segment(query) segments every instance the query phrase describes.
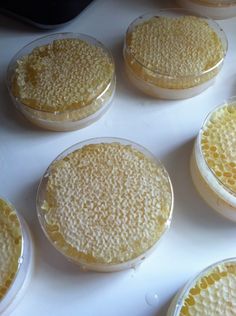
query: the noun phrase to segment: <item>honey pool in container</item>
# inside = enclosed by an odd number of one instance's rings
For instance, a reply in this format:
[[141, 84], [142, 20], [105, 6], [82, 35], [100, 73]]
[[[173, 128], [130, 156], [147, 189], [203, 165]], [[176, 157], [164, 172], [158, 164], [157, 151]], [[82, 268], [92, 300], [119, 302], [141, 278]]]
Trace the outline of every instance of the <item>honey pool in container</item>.
[[35, 124], [46, 129], [58, 131], [68, 131], [82, 128], [92, 123], [101, 117], [108, 108], [111, 103], [115, 89], [115, 71], [113, 59], [110, 53], [105, 46], [93, 38], [83, 34], [69, 33], [59, 33], [40, 38], [27, 45], [14, 56], [8, 67], [7, 78], [8, 89], [15, 105], [26, 118]]
[[120, 270], [133, 267], [142, 261], [156, 247], [157, 243], [170, 225], [173, 205], [173, 194], [171, 182], [165, 169], [155, 157], [142, 147], [126, 140], [111, 138], [100, 138], [83, 142], [70, 148], [63, 153], [51, 164], [41, 181], [37, 197], [37, 209], [40, 222], [47, 237], [58, 250], [70, 260], [89, 270], [107, 272]]
[[22, 297], [29, 283], [31, 277], [33, 265], [33, 249], [31, 237], [27, 226], [22, 217], [19, 215], [11, 204], [0, 198], [0, 315], [5, 316], [10, 315]]
[[216, 263], [207, 268], [199, 274], [191, 281], [176, 295], [168, 311], [167, 316], [236, 316], [236, 257], [231, 259], [227, 259]]
[[124, 46], [124, 57], [127, 74], [132, 83], [143, 92], [155, 97], [166, 99], [182, 99], [191, 97], [200, 93], [212, 85], [222, 66], [227, 49], [227, 40], [223, 31], [214, 21], [204, 17], [198, 16], [191, 12], [180, 9], [171, 9], [169, 10], [161, 10], [153, 14], [147, 14], [136, 19], [129, 27], [126, 34]]
[[191, 160], [191, 171], [193, 182], [197, 190], [204, 200], [214, 209], [224, 216], [236, 222], [236, 98], [231, 98], [222, 105], [213, 110], [208, 116], [203, 125], [195, 142], [194, 148]]
[[231, 18], [235, 16], [236, 16], [236, 1], [234, 0], [177, 0], [178, 4], [182, 6], [195, 12], [203, 15], [208, 16], [214, 19], [222, 19]]

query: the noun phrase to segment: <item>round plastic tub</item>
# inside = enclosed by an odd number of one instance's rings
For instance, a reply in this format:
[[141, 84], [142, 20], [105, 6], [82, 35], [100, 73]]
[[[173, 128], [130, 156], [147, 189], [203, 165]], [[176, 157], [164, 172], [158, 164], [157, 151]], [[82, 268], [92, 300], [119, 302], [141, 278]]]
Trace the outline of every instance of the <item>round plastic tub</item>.
[[169, 10], [161, 10], [153, 14], [144, 15], [136, 19], [129, 27], [126, 33], [123, 53], [124, 57], [127, 75], [133, 84], [139, 89], [145, 93], [154, 97], [165, 99], [183, 99], [192, 97], [200, 93], [212, 85], [223, 64], [224, 58], [227, 51], [227, 39], [222, 29], [211, 19], [204, 17], [198, 16], [190, 11], [179, 9], [171, 9]]
[[0, 314], [3, 316], [11, 315], [10, 314], [22, 298], [29, 284], [33, 269], [34, 255], [32, 239], [27, 225], [24, 220], [11, 204], [0, 198], [0, 217], [1, 233], [0, 231], [1, 240], [4, 244], [4, 247], [0, 247], [1, 274], [0, 285]]
[[111, 272], [134, 267], [147, 257], [155, 248], [160, 239], [169, 227], [172, 215], [173, 203], [173, 190], [168, 174], [160, 162], [156, 160], [154, 156], [141, 146], [126, 140], [114, 138], [97, 138], [82, 142], [71, 147], [58, 156], [45, 173], [40, 183], [37, 196], [37, 210], [40, 223], [44, 232], [54, 247], [68, 259], [78, 264], [84, 269], [105, 272]]
[[177, 0], [177, 1], [181, 6], [191, 10], [194, 12], [208, 16], [214, 19], [225, 19], [230, 18], [236, 16], [236, 1], [234, 0], [219, 0], [221, 1], [215, 0]]
[[71, 33], [59, 33], [43, 37], [36, 40], [27, 45], [18, 52], [13, 58], [8, 66], [7, 75], [7, 84], [10, 95], [17, 109], [29, 120], [36, 125], [49, 130], [60, 131], [68, 131], [82, 128], [96, 121], [107, 111], [114, 95], [116, 82], [114, 62], [111, 53], [102, 44], [92, 37], [83, 34]]
[[231, 258], [229, 259], [225, 259], [210, 266], [205, 269], [196, 276], [181, 289], [174, 298], [168, 311], [167, 316], [176, 316], [199, 315], [236, 315], [236, 299], [235, 295], [236, 275], [236, 258]]
[[236, 97], [230, 99], [220, 106], [213, 110], [207, 117], [199, 133], [195, 143], [191, 159], [191, 173], [194, 185], [201, 196], [210, 206], [224, 216], [236, 222], [236, 153], [235, 149], [236, 135]]

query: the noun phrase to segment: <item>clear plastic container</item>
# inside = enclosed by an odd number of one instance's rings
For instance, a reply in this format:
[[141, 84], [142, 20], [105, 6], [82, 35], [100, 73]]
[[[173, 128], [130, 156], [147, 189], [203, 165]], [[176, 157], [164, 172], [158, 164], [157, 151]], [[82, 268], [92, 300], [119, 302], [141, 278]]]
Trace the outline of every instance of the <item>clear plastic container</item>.
[[11, 282], [8, 282], [8, 288], [5, 294], [0, 300], [0, 313], [2, 316], [6, 316], [10, 315], [22, 298], [25, 293], [30, 281], [32, 275], [34, 264], [34, 251], [33, 244], [30, 232], [27, 225], [22, 217], [9, 202], [7, 202], [0, 198], [0, 202], [6, 203], [11, 210], [11, 215], [15, 213], [18, 223], [19, 221], [22, 236], [21, 237], [21, 253], [18, 259], [18, 267], [13, 278]]
[[[235, 178], [235, 173], [236, 159], [231, 157], [236, 157], [235, 152], [236, 130], [236, 98], [233, 97], [220, 106], [213, 110], [207, 117], [199, 133], [195, 143], [191, 159], [191, 173], [193, 182], [201, 197], [215, 210], [225, 217], [233, 221], [236, 221], [236, 192], [234, 184]], [[202, 139], [205, 143], [205, 136], [206, 128], [217, 115], [226, 109], [228, 109], [232, 119], [231, 123], [234, 129], [227, 130], [228, 123], [222, 122], [222, 129], [226, 136], [224, 134], [218, 135], [216, 129], [213, 136], [218, 143], [209, 145], [202, 142]], [[209, 146], [209, 151], [211, 156], [206, 156], [203, 151], [204, 146]], [[218, 160], [219, 156], [222, 157], [220, 161], [219, 170], [218, 167]], [[219, 148], [223, 148], [223, 151], [218, 152]], [[233, 114], [230, 109], [235, 109]], [[217, 164], [214, 168], [214, 160]], [[225, 137], [228, 136], [227, 143]], [[228, 165], [231, 170], [227, 169]]]
[[[228, 315], [235, 315], [236, 311], [236, 299], [234, 294], [235, 290], [233, 287], [236, 279], [236, 258], [231, 258], [229, 259], [225, 259], [211, 265], [198, 274], [183, 287], [176, 295], [172, 301], [167, 313], [167, 316], [176, 316], [199, 315], [217, 315]], [[196, 304], [198, 304], [197, 312], [193, 310], [190, 314], [189, 310]], [[202, 298], [199, 298], [200, 294]]]
[[[140, 263], [155, 249], [160, 239], [169, 228], [172, 216], [173, 204], [173, 190], [168, 174], [162, 165], [152, 154], [142, 147], [127, 140], [115, 138], [98, 138], [85, 141], [75, 145], [66, 150], [55, 159], [42, 177], [37, 194], [37, 212], [41, 226], [45, 234], [54, 247], [68, 259], [79, 265], [84, 269], [92, 270], [100, 272], [112, 272], [134, 267]], [[126, 204], [134, 197], [130, 192], [130, 185], [136, 186], [135, 172], [130, 176], [126, 176], [126, 171], [130, 172], [130, 164], [138, 158], [152, 166], [154, 175], [158, 172], [160, 180], [163, 185], [159, 192], [163, 202], [156, 203], [152, 212], [156, 213], [156, 222], [158, 226], [158, 232], [150, 230], [150, 241], [143, 236], [143, 242], [147, 242], [141, 251], [136, 252], [136, 243], [140, 245], [139, 237], [144, 233], [145, 227], [149, 227], [149, 215], [146, 225], [146, 220], [142, 220], [142, 225], [137, 221], [137, 234], [131, 234], [135, 228], [130, 218], [136, 214], [142, 215], [142, 210], [137, 208], [135, 203], [139, 200], [139, 190], [135, 191], [137, 198], [133, 204]], [[59, 204], [61, 194], [49, 190], [52, 177], [63, 167], [63, 178], [72, 180], [66, 180], [67, 192], [64, 192], [64, 185], [59, 185], [63, 193], [63, 204]], [[54, 208], [53, 215], [59, 211], [64, 215], [64, 208], [66, 204], [70, 205], [66, 212], [68, 219], [74, 219], [75, 223], [70, 221], [68, 232], [64, 228], [65, 224], [64, 220], [52, 220], [50, 210]], [[76, 169], [72, 177], [73, 170], [67, 171], [68, 165], [66, 165], [72, 155], [84, 152], [85, 158], [77, 155], [75, 167], [79, 163], [84, 170], [80, 175], [80, 169]], [[116, 164], [116, 148], [124, 151], [122, 158], [127, 163], [125, 170], [121, 164]], [[91, 253], [84, 249], [92, 239], [92, 247], [99, 248], [99, 255], [95, 253], [91, 259]], [[96, 156], [95, 170], [89, 173], [86, 166], [90, 166], [90, 158]], [[160, 188], [156, 181], [152, 193], [154, 197], [148, 196], [146, 203], [152, 203], [156, 197], [155, 189]], [[105, 147], [104, 155], [110, 150], [115, 149], [110, 157], [102, 156], [95, 151]], [[84, 246], [75, 246], [75, 240], [82, 243], [84, 236], [90, 236]], [[92, 189], [88, 183], [85, 191], [83, 191], [84, 186], [81, 174], [85, 177], [85, 181], [93, 181]], [[76, 190], [71, 193], [69, 188], [73, 187], [75, 180], [77, 184]], [[138, 176], [140, 186], [148, 184]], [[114, 260], [108, 260], [107, 252], [112, 253]], [[96, 205], [91, 217], [88, 215], [94, 205]], [[143, 166], [141, 162], [138, 171], [141, 175]], [[104, 257], [97, 257], [105, 250]], [[49, 206], [52, 200], [57, 201], [55, 209], [54, 202]], [[123, 243], [123, 235], [129, 230]], [[86, 220], [82, 213], [86, 209]], [[117, 225], [117, 219], [121, 215], [120, 222]], [[82, 210], [76, 218], [78, 209]], [[88, 234], [87, 225], [92, 232]], [[126, 223], [130, 221], [131, 223], [126, 228]], [[76, 211], [69, 215], [71, 209]], [[120, 226], [123, 232], [117, 231]], [[90, 155], [85, 154], [91, 149]], [[97, 241], [98, 236], [104, 236]], [[131, 240], [127, 245], [125, 240]], [[137, 156], [133, 157], [133, 150]], [[137, 238], [135, 243], [132, 238]], [[94, 180], [88, 180], [95, 176]], [[125, 184], [122, 182], [125, 176]], [[93, 196], [92, 201], [89, 196]], [[82, 236], [79, 231], [83, 231]], [[118, 172], [119, 176], [115, 178]], [[74, 232], [76, 236], [72, 237]], [[92, 222], [96, 219], [95, 224]]]
[[[95, 39], [87, 35], [76, 33], [59, 33], [46, 36], [38, 39], [23, 47], [12, 59], [8, 67], [7, 74], [7, 84], [10, 95], [17, 109], [29, 120], [38, 126], [49, 130], [60, 131], [69, 131], [79, 129], [87, 126], [99, 119], [108, 109], [114, 96], [116, 83], [114, 62], [111, 54], [107, 48]], [[55, 66], [48, 66], [47, 61], [41, 60], [40, 70], [37, 60], [33, 60], [33, 66], [29, 63], [27, 72], [25, 72], [24, 78], [22, 74], [19, 75], [19, 65], [25, 57], [32, 56], [32, 52], [36, 49], [42, 49], [47, 46], [60, 45], [55, 43], [62, 40], [73, 40], [79, 42], [88, 44], [87, 53], [82, 56], [78, 62], [78, 67], [76, 67], [76, 61], [71, 62], [59, 56], [62, 60]], [[50, 105], [50, 100], [46, 105], [39, 102], [40, 94], [36, 95], [35, 99], [28, 97], [27, 100], [19, 95], [19, 86], [15, 85], [23, 78], [28, 88], [34, 86], [35, 77], [34, 73], [36, 64], [37, 75], [36, 79], [40, 84], [40, 72], [44, 67], [45, 62], [50, 74], [61, 64], [66, 67], [62, 68], [63, 74], [60, 78], [60, 73], [51, 75], [53, 79], [47, 74], [53, 86], [55, 81], [55, 87], [46, 87], [48, 97], [52, 97], [52, 88], [54, 93], [59, 99], [52, 102], [53, 106]], [[71, 75], [74, 68], [76, 72], [84, 73], [81, 77], [83, 81], [76, 84], [76, 76]], [[97, 60], [90, 63], [86, 62], [90, 50], [92, 50], [93, 58]], [[78, 49], [78, 57], [80, 53], [83, 49]], [[74, 83], [72, 88], [68, 82]], [[68, 104], [62, 102], [69, 99]], [[29, 92], [33, 95], [37, 92]], [[24, 87], [20, 89], [24, 92]], [[84, 85], [89, 84], [88, 88]], [[16, 70], [18, 74], [16, 78]], [[68, 90], [68, 94], [64, 93]], [[102, 73], [101, 77], [98, 76]]]
[[[227, 50], [227, 39], [222, 29], [211, 19], [197, 15], [189, 11], [181, 9], [170, 9], [168, 10], [161, 10], [155, 13], [143, 15], [132, 22], [126, 33], [123, 53], [125, 62], [126, 71], [130, 80], [138, 89], [151, 96], [164, 99], [183, 99], [192, 97], [200, 93], [212, 85], [222, 66]], [[209, 52], [204, 46], [200, 48], [194, 44], [199, 39], [197, 34], [198, 26], [191, 34], [183, 30], [189, 29], [188, 25], [193, 22], [189, 20], [188, 24], [171, 38], [170, 33], [169, 26], [157, 24], [160, 23], [160, 18], [179, 19], [197, 19], [203, 29], [205, 22], [208, 27], [207, 32], [211, 31], [211, 35], [216, 33], [216, 38], [218, 38], [217, 49], [219, 48], [219, 59], [212, 61], [210, 66], [207, 65], [210, 61], [203, 60]], [[198, 61], [205, 64], [199, 68], [193, 56], [197, 54], [203, 54], [198, 56]], [[207, 41], [213, 42], [208, 45], [214, 45], [215, 40], [207, 33]], [[164, 35], [163, 30], [169, 30], [163, 38], [159, 37]], [[211, 52], [214, 59], [216, 49]], [[154, 28], [150, 31], [151, 22]], [[189, 49], [194, 47], [195, 53]], [[174, 27], [172, 32], [176, 32], [176, 27]], [[199, 46], [206, 40], [200, 41]], [[185, 67], [184, 72], [181, 72], [183, 67]], [[135, 34], [139, 31], [143, 34]], [[152, 40], [147, 40], [152, 36]], [[179, 54], [182, 50], [183, 55]], [[204, 50], [204, 55], [201, 51]]]
[[214, 19], [225, 19], [230, 18], [236, 16], [236, 1], [234, 0], [182, 0], [177, 0], [178, 4], [199, 14], [204, 14], [202, 15], [208, 16]]

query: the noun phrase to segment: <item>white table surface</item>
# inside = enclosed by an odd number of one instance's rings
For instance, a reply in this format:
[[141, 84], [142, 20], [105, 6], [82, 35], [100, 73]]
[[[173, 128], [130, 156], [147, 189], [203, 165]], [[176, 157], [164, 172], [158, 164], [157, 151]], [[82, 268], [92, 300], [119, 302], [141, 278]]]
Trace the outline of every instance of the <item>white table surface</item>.
[[[98, 122], [82, 130], [64, 133], [48, 132], [34, 127], [16, 112], [6, 90], [4, 79], [7, 65], [11, 58], [20, 48], [38, 37], [52, 32], [42, 31], [0, 15], [0, 195], [10, 200], [24, 216], [30, 227], [35, 241], [36, 253], [36, 266], [32, 281], [25, 296], [12, 315], [17, 316], [40, 316], [44, 315], [71, 316], [121, 315], [144, 316], [165, 315], [171, 299], [178, 289], [197, 272], [213, 262], [224, 258], [236, 256], [236, 225], [220, 216], [208, 207], [197, 194], [190, 179], [189, 162], [193, 141], [207, 113], [226, 98], [236, 94], [236, 18], [218, 22], [226, 32], [229, 42], [229, 51], [222, 70], [214, 86], [202, 94], [191, 99], [180, 101], [170, 101], [156, 100], [142, 94], [130, 85], [125, 75], [122, 57], [122, 44], [124, 34], [129, 23], [137, 16], [160, 7], [175, 6], [171, 1], [139, 0], [97, 0], [70, 24], [56, 31], [69, 31], [86, 33], [97, 38], [109, 47], [113, 52], [117, 69], [117, 89], [112, 108]], [[174, 215], [170, 230], [152, 255], [136, 269], [115, 273], [105, 274], [80, 271], [78, 267], [70, 263], [52, 247], [44, 236], [37, 219], [35, 205], [35, 197], [39, 180], [47, 167], [56, 156], [67, 147], [86, 139], [101, 136], [112, 136], [130, 139], [146, 147], [162, 160], [172, 179], [175, 196]], [[158, 294], [158, 301], [153, 297]]]

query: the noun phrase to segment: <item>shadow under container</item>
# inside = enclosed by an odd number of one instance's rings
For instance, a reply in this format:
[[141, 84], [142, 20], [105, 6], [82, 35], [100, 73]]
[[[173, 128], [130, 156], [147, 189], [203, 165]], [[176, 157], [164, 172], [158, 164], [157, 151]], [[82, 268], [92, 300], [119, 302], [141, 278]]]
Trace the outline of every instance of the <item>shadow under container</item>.
[[[7, 316], [11, 314], [25, 294], [31, 279], [34, 263], [34, 250], [31, 235], [28, 226], [22, 217], [10, 203], [0, 198], [0, 218], [1, 230], [0, 234], [3, 238], [5, 247], [0, 250], [0, 254], [3, 251], [8, 252], [9, 255], [14, 257], [10, 259], [5, 257], [7, 254], [1, 254], [1, 258], [5, 258], [10, 263], [6, 266], [3, 261], [1, 269], [10, 269], [14, 263], [14, 268], [9, 271], [2, 270], [1, 274], [5, 281], [5, 286], [0, 283], [0, 314], [3, 316]], [[18, 251], [12, 249], [8, 249], [12, 244], [14, 248], [18, 247]], [[8, 279], [6, 280], [7, 275], [8, 275]], [[4, 234], [4, 229], [6, 230]]]
[[[123, 52], [125, 64], [126, 72], [131, 82], [141, 91], [153, 97], [164, 99], [183, 99], [192, 97], [201, 93], [213, 84], [223, 64], [228, 47], [227, 39], [225, 34], [221, 27], [215, 22], [209, 18], [198, 15], [190, 11], [181, 9], [158, 10], [155, 14], [147, 14], [139, 17], [130, 24], [126, 33]], [[172, 31], [177, 33], [169, 40], [170, 30], [164, 26], [157, 35], [155, 28], [163, 27], [158, 24], [161, 18], [167, 18], [173, 21], [177, 19], [180, 21], [185, 18], [195, 19], [195, 24], [197, 18], [202, 28], [204, 24], [208, 26], [208, 30], [215, 39], [212, 39], [211, 44], [213, 46], [216, 38], [218, 43], [216, 49], [219, 49], [219, 58], [207, 66], [212, 61], [207, 61], [204, 67], [195, 71], [196, 62], [192, 61], [193, 52], [188, 56], [189, 48], [194, 46], [197, 54], [204, 49], [204, 55], [198, 58], [204, 58], [208, 53], [208, 49], [203, 47], [199, 48], [206, 39], [203, 39], [199, 45], [194, 44], [199, 40], [196, 28], [194, 33], [187, 35], [186, 29], [188, 25], [185, 25], [183, 29], [176, 31], [176, 26]], [[138, 38], [139, 43], [134, 48], [132, 42], [135, 37]], [[184, 75], [180, 70], [187, 61], [186, 68]], [[143, 28], [141, 36], [137, 36], [136, 31]], [[147, 27], [150, 23], [154, 24], [152, 30]], [[166, 33], [164, 39], [163, 34], [163, 29]], [[212, 50], [212, 56], [217, 52]], [[179, 44], [182, 45], [180, 54]], [[167, 50], [166, 43], [170, 44]], [[173, 73], [173, 67], [175, 67], [175, 73]], [[159, 63], [158, 59], [164, 61]], [[189, 25], [193, 22], [189, 20]], [[175, 43], [172, 41], [180, 41]], [[181, 58], [182, 53], [184, 54]]]
[[209, 206], [225, 217], [233, 221], [236, 221], [236, 150], [235, 146], [236, 140], [236, 98], [234, 97], [228, 100], [222, 105], [214, 109], [207, 117], [196, 139], [190, 163], [192, 179], [197, 191]]
[[167, 316], [177, 316], [200, 315], [236, 315], [236, 299], [235, 295], [236, 273], [236, 258], [231, 258], [229, 259], [225, 259], [211, 265], [198, 274], [184, 286], [184, 288], [179, 291], [174, 298], [167, 312]]
[[[56, 131], [70, 131], [83, 128], [98, 120], [110, 108], [115, 91], [116, 84], [115, 69], [113, 58], [109, 50], [101, 43], [94, 38], [84, 34], [76, 33], [56, 33], [38, 39], [30, 43], [21, 49], [12, 59], [8, 67], [7, 74], [7, 86], [12, 100], [17, 109], [30, 121], [34, 124], [44, 129]], [[68, 63], [67, 57], [70, 53], [70, 49], [60, 61], [56, 61], [56, 65], [51, 64], [45, 76], [51, 77], [51, 81], [52, 87], [48, 86], [45, 81], [46, 87], [43, 91], [47, 90], [48, 95], [52, 95], [51, 90], [55, 91], [55, 98], [59, 97], [59, 99], [54, 99], [52, 104], [48, 103], [46, 105], [38, 103], [38, 100], [26, 99], [22, 99], [18, 92], [19, 88], [15, 88], [16, 82], [16, 70], [19, 64], [36, 50], [43, 49], [48, 47], [48, 56], [42, 57], [44, 53], [39, 53], [41, 60], [41, 64], [39, 69], [36, 60], [36, 72], [31, 63], [27, 67], [30, 69], [28, 75], [27, 72], [24, 79], [26, 86], [29, 81], [26, 77], [33, 78], [31, 85], [34, 86], [36, 82], [42, 81], [42, 77], [41, 69], [44, 69], [44, 62], [47, 68], [47, 61], [42, 58], [49, 59], [52, 54], [57, 53], [55, 47], [59, 42], [64, 40], [77, 42], [83, 45], [87, 45], [86, 57], [77, 57], [81, 60], [74, 60], [73, 64]], [[49, 73], [61, 65], [69, 68], [64, 70], [64, 78], [61, 74]], [[85, 60], [90, 53], [95, 55], [92, 57], [97, 60], [87, 62]], [[86, 49], [82, 48], [78, 48], [78, 56]], [[77, 71], [77, 76], [71, 78], [73, 70]], [[65, 103], [67, 99], [71, 100], [69, 104]], [[102, 72], [102, 78], [98, 76]], [[57, 90], [56, 82], [59, 85]], [[81, 84], [80, 79], [84, 81]], [[68, 94], [64, 93], [68, 90]]]
[[181, 6], [199, 14], [205, 15], [210, 17], [214, 19], [220, 19], [218, 20], [230, 18], [236, 16], [236, 1], [234, 0], [228, 0], [224, 1], [220, 0], [177, 0], [177, 3]]
[[[98, 138], [88, 140], [75, 145], [63, 152], [49, 167], [41, 180], [37, 195], [37, 212], [42, 229], [53, 246], [69, 260], [79, 265], [86, 270], [92, 270], [100, 272], [112, 272], [135, 267], [143, 261], [156, 247], [159, 241], [170, 226], [173, 207], [173, 189], [168, 175], [165, 169], [161, 164], [151, 153], [141, 146], [127, 140], [115, 138]], [[58, 182], [60, 173], [66, 183]], [[63, 200], [59, 197], [63, 194]], [[156, 176], [155, 180], [152, 175]]]

